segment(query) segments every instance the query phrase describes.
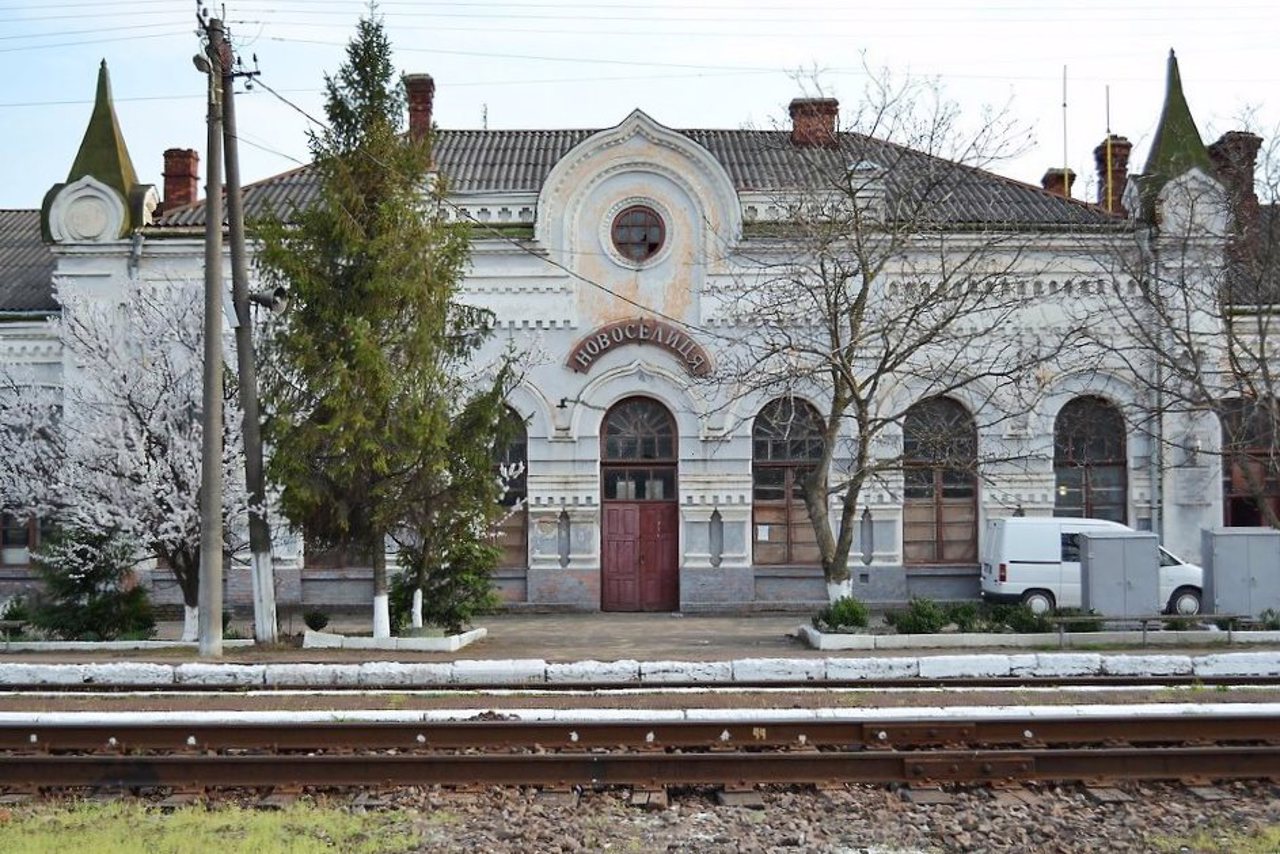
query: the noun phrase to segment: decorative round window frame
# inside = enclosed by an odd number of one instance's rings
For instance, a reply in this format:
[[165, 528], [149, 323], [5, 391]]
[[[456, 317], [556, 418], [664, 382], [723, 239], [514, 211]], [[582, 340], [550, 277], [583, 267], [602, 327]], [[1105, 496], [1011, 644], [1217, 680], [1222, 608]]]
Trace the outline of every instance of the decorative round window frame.
[[[611, 206], [601, 223], [600, 236], [601, 241], [615, 261], [624, 266], [636, 269], [652, 266], [662, 261], [671, 251], [669, 224], [671, 217], [665, 206], [657, 203], [652, 199], [640, 197], [631, 197], [620, 200]], [[655, 217], [661, 229], [661, 241], [657, 248], [646, 258], [638, 260], [626, 255], [619, 249], [614, 237], [614, 231], [618, 221], [622, 216], [635, 210], [646, 211]]]

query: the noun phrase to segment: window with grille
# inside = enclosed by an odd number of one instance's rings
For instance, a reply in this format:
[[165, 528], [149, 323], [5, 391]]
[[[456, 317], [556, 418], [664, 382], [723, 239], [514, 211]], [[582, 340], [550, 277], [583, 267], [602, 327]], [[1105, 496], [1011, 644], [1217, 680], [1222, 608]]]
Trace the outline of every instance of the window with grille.
[[753, 446], [753, 561], [762, 565], [819, 565], [820, 557], [814, 529], [805, 504], [803, 491], [805, 479], [811, 475], [823, 452], [823, 423], [816, 410], [806, 402], [792, 398], [779, 398], [765, 405], [756, 417], [752, 432]]
[[1249, 400], [1234, 398], [1222, 402], [1222, 427], [1224, 522], [1227, 526], [1264, 527], [1270, 524], [1268, 513], [1280, 518], [1280, 457], [1276, 445], [1277, 402], [1271, 398]]
[[904, 486], [903, 531], [904, 562], [910, 564], [974, 563], [977, 559], [977, 432], [972, 417], [961, 404], [948, 398], [933, 398], [916, 403], [904, 415]]
[[665, 226], [660, 216], [649, 207], [637, 205], [626, 208], [617, 215], [612, 223], [611, 232], [612, 241], [615, 248], [622, 256], [633, 262], [640, 263], [652, 258], [661, 249], [665, 239]]
[[43, 538], [47, 538], [49, 532], [47, 526], [42, 525], [30, 517], [23, 517], [7, 514], [0, 514], [0, 564], [9, 565], [27, 565], [30, 561], [30, 553], [39, 546]]
[[602, 433], [602, 485], [604, 500], [647, 501], [676, 501], [676, 457], [677, 437], [675, 423], [669, 411], [656, 401], [646, 398], [632, 398], [615, 405], [606, 415]]
[[1122, 523], [1127, 523], [1127, 473], [1124, 418], [1118, 408], [1101, 397], [1085, 396], [1073, 399], [1064, 406], [1055, 420], [1054, 442], [1055, 496], [1054, 515], [1105, 519]]
[[527, 458], [527, 433], [524, 421], [514, 411], [507, 409], [504, 414], [506, 421], [504, 432], [510, 437], [498, 455], [498, 465], [521, 466], [520, 474], [508, 482], [507, 491], [501, 500], [507, 511], [494, 534], [495, 544], [503, 550], [498, 566], [504, 568], [524, 568], [528, 565]]

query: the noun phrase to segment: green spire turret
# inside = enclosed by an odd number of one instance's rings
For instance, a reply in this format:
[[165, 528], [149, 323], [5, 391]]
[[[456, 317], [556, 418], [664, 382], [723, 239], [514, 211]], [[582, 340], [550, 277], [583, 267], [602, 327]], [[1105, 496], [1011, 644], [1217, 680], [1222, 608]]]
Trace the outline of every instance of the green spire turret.
[[104, 58], [99, 70], [94, 108], [77, 156], [66, 179], [68, 184], [85, 176], [91, 176], [118, 191], [126, 198], [138, 183], [136, 174], [114, 110], [107, 66]]
[[1211, 161], [1184, 96], [1176, 57], [1172, 48], [1169, 55], [1165, 101], [1142, 176], [1139, 180], [1141, 193], [1143, 218], [1150, 221], [1153, 216], [1156, 198], [1167, 183], [1193, 168], [1198, 168], [1207, 175], [1213, 175]]
[[155, 206], [154, 189], [148, 185], [140, 185], [113, 106], [107, 65], [104, 59], [99, 69], [94, 107], [77, 155], [65, 182], [53, 186], [45, 196], [41, 220], [42, 232], [46, 241], [53, 242], [55, 230], [65, 238], [65, 229], [56, 229], [50, 224], [50, 214], [55, 201], [64, 189], [89, 177], [117, 194], [124, 209], [123, 221], [112, 223], [109, 236], [100, 234], [93, 239], [121, 238], [149, 220], [150, 209]]

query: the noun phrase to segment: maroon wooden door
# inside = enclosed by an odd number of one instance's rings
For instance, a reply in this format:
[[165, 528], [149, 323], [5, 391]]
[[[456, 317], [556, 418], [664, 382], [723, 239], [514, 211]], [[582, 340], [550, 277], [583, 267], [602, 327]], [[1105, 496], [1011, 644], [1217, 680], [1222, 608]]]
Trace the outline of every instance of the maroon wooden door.
[[604, 504], [602, 587], [602, 609], [622, 611], [639, 610], [640, 592], [640, 505], [632, 503]]
[[608, 611], [672, 611], [678, 609], [678, 506], [673, 502], [609, 502], [604, 505], [602, 588], [602, 609]]
[[671, 413], [657, 401], [640, 396], [623, 400], [609, 409], [604, 419], [601, 432], [602, 559], [601, 576], [601, 608], [607, 611], [671, 611], [679, 608], [678, 566], [679, 562], [677, 484], [678, 457], [676, 425]]

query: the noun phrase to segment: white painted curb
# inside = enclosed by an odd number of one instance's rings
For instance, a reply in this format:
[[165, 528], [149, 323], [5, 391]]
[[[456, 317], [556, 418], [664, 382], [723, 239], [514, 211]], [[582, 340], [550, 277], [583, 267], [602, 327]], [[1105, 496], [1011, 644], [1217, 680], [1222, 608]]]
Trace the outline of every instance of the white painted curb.
[[798, 708], [750, 709], [695, 708], [687, 709], [618, 709], [584, 708], [577, 709], [479, 708], [418, 711], [400, 710], [215, 711], [107, 712], [0, 712], [0, 725], [34, 727], [136, 725], [215, 725], [233, 723], [268, 725], [320, 723], [425, 723], [469, 720], [483, 714], [498, 714], [510, 719], [569, 723], [603, 721], [647, 722], [698, 721], [793, 721], [812, 720], [861, 722], [933, 719], [992, 720], [1010, 718], [1093, 718], [1123, 715], [1136, 719], [1178, 717], [1280, 715], [1280, 703], [1149, 703], [1069, 705], [838, 708], [802, 709]]
[[678, 684], [715, 686], [750, 683], [888, 680], [910, 678], [1034, 678], [1106, 676], [1133, 677], [1187, 676], [1239, 678], [1280, 676], [1280, 651], [1254, 651], [1198, 655], [1067, 653], [1034, 653], [804, 658], [757, 658], [728, 661], [636, 661], [549, 663], [541, 659], [477, 659], [448, 662], [279, 663], [249, 664], [119, 662], [55, 664], [0, 662], [0, 685], [48, 686], [89, 685], [177, 688], [213, 685], [252, 688], [309, 687], [425, 688], [447, 686], [579, 684], [655, 686]]

